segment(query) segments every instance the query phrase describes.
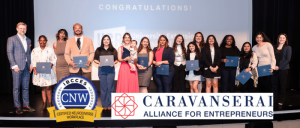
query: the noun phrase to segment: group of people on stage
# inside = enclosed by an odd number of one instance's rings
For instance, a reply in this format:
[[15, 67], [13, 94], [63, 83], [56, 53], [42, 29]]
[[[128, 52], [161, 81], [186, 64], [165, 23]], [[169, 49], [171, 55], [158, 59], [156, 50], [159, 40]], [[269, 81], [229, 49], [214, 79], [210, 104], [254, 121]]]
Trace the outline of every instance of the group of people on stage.
[[[285, 97], [285, 91], [289, 66], [289, 62], [291, 58], [291, 48], [288, 44], [287, 35], [283, 33], [278, 36], [277, 44], [273, 46], [267, 36], [262, 32], [257, 32], [255, 40], [258, 43], [253, 48], [249, 42], [245, 42], [239, 51], [237, 47], [233, 35], [226, 35], [219, 46], [215, 36], [210, 34], [205, 41], [202, 32], [196, 32], [192, 42], [185, 46], [184, 37], [179, 34], [175, 37], [172, 47], [168, 46], [170, 42], [165, 35], [161, 35], [155, 48], [151, 49], [150, 42], [147, 37], [143, 37], [138, 45], [137, 41], [132, 39], [130, 33], [125, 33], [123, 36], [122, 46], [116, 50], [113, 46], [109, 35], [104, 35], [101, 41], [101, 45], [95, 50], [91, 39], [82, 35], [82, 25], [78, 23], [73, 25], [74, 37], [68, 39], [68, 32], [64, 29], [60, 29], [56, 35], [57, 42], [53, 43], [53, 49], [46, 46], [47, 42], [47, 37], [43, 35], [39, 36], [39, 46], [30, 51], [31, 40], [25, 36], [27, 25], [21, 21], [16, 27], [18, 34], [8, 38], [7, 47], [7, 53], [11, 66], [13, 78], [13, 88], [14, 104], [17, 114], [21, 114], [22, 110], [31, 112], [35, 110], [29, 106], [29, 95], [28, 97], [30, 73], [33, 69], [33, 84], [42, 87], [42, 94], [43, 104], [41, 110], [45, 110], [48, 107], [53, 106], [51, 85], [54, 85], [63, 78], [70, 75], [82, 75], [91, 81], [92, 62], [99, 64], [98, 75], [100, 82], [100, 92], [102, 107], [106, 110], [110, 110], [111, 102], [111, 93], [115, 92], [114, 87], [114, 82], [115, 74], [114, 65], [108, 66], [100, 66], [100, 62], [99, 57], [103, 55], [113, 55], [114, 64], [121, 62], [118, 77], [116, 93], [146, 93], [152, 77], [157, 87], [157, 92], [185, 92], [186, 80], [190, 84], [190, 93], [199, 93], [202, 89], [202, 82], [206, 82], [205, 93], [210, 93], [212, 89], [214, 93], [219, 92], [218, 84], [218, 80], [221, 79], [220, 92], [226, 92], [229, 85], [229, 92], [235, 92], [236, 78], [237, 74], [245, 69], [245, 72], [250, 72], [253, 76], [243, 85], [239, 84], [242, 92], [252, 92], [256, 85], [260, 92], [274, 92], [275, 105], [283, 105]], [[51, 62], [51, 74], [36, 73], [36, 62]], [[257, 73], [256, 66], [271, 65], [270, 71], [274, 74], [270, 76], [259, 77]], [[85, 64], [87, 66], [79, 68], [73, 61], [73, 56], [87, 56], [88, 60]], [[225, 65], [228, 61], [225, 56], [239, 56], [239, 62], [238, 67], [226, 67]], [[186, 70], [186, 62], [189, 60], [198, 60], [199, 68], [195, 70]], [[168, 75], [162, 75], [157, 73], [156, 69], [162, 65], [168, 65], [169, 69]], [[139, 57], [149, 57], [148, 65], [145, 67], [137, 63]], [[23, 109], [20, 103], [20, 85], [22, 85]], [[130, 50], [130, 56], [126, 57], [122, 57], [124, 50]], [[111, 70], [104, 72], [107, 68], [111, 68]]]

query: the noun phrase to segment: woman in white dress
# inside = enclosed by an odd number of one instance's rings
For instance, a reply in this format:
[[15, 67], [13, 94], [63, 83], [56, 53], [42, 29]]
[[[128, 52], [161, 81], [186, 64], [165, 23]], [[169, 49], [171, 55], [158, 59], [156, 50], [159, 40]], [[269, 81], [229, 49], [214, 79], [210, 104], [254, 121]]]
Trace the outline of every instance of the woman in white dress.
[[[50, 47], [46, 47], [47, 42], [47, 38], [43, 35], [42, 34], [39, 38], [39, 42], [40, 46], [33, 49], [31, 55], [31, 62], [34, 68], [33, 81], [33, 85], [39, 86], [43, 88], [42, 89], [41, 94], [42, 92], [43, 105], [41, 109], [42, 111], [46, 109], [46, 105], [48, 107], [54, 106], [52, 104], [52, 91], [51, 86], [57, 83], [56, 79], [56, 75], [53, 69], [56, 65], [56, 60], [57, 60], [56, 56], [54, 52]], [[38, 62], [51, 62], [51, 74], [37, 73], [36, 68], [36, 63]], [[48, 99], [48, 104], [46, 103], [46, 99]]]

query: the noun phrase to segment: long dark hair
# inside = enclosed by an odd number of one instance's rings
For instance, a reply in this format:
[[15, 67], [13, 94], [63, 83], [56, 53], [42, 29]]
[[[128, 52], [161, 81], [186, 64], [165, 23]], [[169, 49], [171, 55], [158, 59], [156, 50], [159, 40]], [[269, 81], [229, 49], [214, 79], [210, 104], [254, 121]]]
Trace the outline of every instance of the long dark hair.
[[205, 47], [206, 49], [206, 54], [209, 54], [210, 50], [209, 37], [213, 37], [214, 39], [214, 48], [218, 50], [219, 48], [216, 38], [214, 35], [209, 35], [207, 38]]
[[60, 40], [59, 35], [63, 30], [65, 34], [64, 42], [65, 41], [68, 39], [68, 33], [65, 29], [61, 29], [57, 32], [56, 37], [57, 41], [59, 41]]
[[123, 36], [122, 40], [123, 38], [122, 43], [124, 43], [125, 45], [124, 39], [127, 34], [130, 38], [130, 43], [132, 40], [132, 39], [131, 35], [127, 32], [123, 35]]
[[284, 46], [288, 46], [288, 39], [287, 34], [283, 33], [279, 34], [279, 35], [277, 39], [277, 47], [278, 47], [280, 43], [279, 44], [279, 39], [281, 35], [285, 36], [286, 38], [286, 42], [285, 40]]
[[259, 33], [258, 31], [255, 37], [255, 38], [259, 35], [261, 35], [263, 38], [263, 42], [267, 42], [271, 43], [270, 39], [267, 37], [265, 33], [260, 31]]
[[[242, 45], [240, 57], [242, 59], [249, 59], [253, 56], [252, 53], [253, 53], [252, 48], [250, 43], [248, 42], [246, 42]], [[249, 44], [250, 46], [250, 51], [246, 54], [244, 50], [244, 46], [247, 44]]]
[[183, 57], [187, 56], [186, 55], [186, 50], [183, 36], [180, 34], [178, 34], [174, 39], [173, 48], [174, 54], [177, 50], [177, 46], [175, 45], [177, 45], [176, 41], [178, 37], [179, 39], [180, 35], [182, 37], [182, 41], [180, 45], [181, 45], [182, 53], [183, 53]]
[[231, 46], [232, 48], [236, 47], [236, 45], [235, 38], [231, 35], [226, 35], [223, 39], [221, 43], [220, 47], [225, 48], [226, 44], [227, 44], [226, 41], [229, 36], [233, 37], [232, 38], [232, 42]]
[[103, 41], [105, 37], [108, 37], [110, 42], [109, 44], [109, 48], [107, 48], [111, 51], [113, 51], [115, 49], [112, 44], [111, 39], [109, 35], [104, 35], [102, 38], [100, 48], [104, 48], [104, 42]]
[[168, 43], [169, 43], [168, 39], [165, 35], [161, 35], [158, 39], [158, 44], [157, 49], [160, 49], [160, 43], [159, 43], [161, 38], [165, 38], [166, 42], [165, 46], [166, 50], [169, 46]]
[[148, 54], [151, 50], [152, 51], [150, 44], [150, 40], [146, 37], [143, 37], [141, 40], [138, 48], [138, 52], [136, 53], [138, 53], [143, 49], [143, 45], [142, 44], [143, 40], [146, 40], [144, 39], [148, 40], [147, 52]]
[[194, 42], [190, 42], [187, 46], [187, 52], [186, 57], [188, 57], [190, 55], [191, 51], [189, 48], [190, 45], [195, 45], [195, 49], [196, 57], [200, 60], [202, 55], [196, 43]]
[[202, 39], [200, 43], [200, 48], [203, 49], [201, 48], [205, 47], [205, 42], [203, 34], [200, 32], [196, 32], [198, 33], [195, 33], [193, 41], [194, 42], [196, 43], [196, 36], [197, 34], [201, 34]]

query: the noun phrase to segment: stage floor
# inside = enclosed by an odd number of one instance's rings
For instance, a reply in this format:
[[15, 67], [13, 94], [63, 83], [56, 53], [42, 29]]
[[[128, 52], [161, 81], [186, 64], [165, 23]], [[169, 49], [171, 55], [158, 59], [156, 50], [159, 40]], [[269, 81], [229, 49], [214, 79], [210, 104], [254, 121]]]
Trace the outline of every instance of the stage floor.
[[[0, 95], [0, 126], [16, 126], [14, 127], [21, 126], [57, 126], [56, 120], [50, 120], [48, 111], [39, 111], [42, 105], [42, 101], [41, 94], [37, 92], [37, 93], [30, 95], [30, 103], [31, 107], [35, 108], [37, 112], [25, 112], [19, 115], [15, 113], [15, 109], [13, 105], [13, 96], [10, 94]], [[111, 111], [106, 110], [102, 112], [101, 120], [95, 120], [95, 122], [91, 124], [87, 122], [67, 122], [57, 123], [63, 126], [93, 126], [91, 127], [98, 126], [104, 126], [102, 127], [112, 126], [116, 127], [125, 126], [169, 126], [192, 125], [200, 125], [215, 124], [238, 123], [246, 123], [254, 121], [262, 121], [260, 120], [127, 120], [114, 120], [110, 118], [111, 114]], [[300, 119], [300, 101], [299, 103], [300, 95], [300, 91], [294, 91], [288, 90], [285, 104], [281, 107], [274, 107], [274, 120], [278, 121], [283, 120]], [[97, 106], [101, 106], [100, 96], [98, 93], [98, 99]]]

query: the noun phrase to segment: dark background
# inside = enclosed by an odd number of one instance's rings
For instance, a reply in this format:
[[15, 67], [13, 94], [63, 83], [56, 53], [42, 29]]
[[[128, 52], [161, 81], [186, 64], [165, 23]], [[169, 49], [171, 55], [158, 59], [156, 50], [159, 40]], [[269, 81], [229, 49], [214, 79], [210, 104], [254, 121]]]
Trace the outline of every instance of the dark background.
[[[292, 48], [292, 58], [290, 64], [291, 69], [289, 73], [289, 78], [288, 89], [299, 89], [299, 84], [300, 78], [299, 72], [300, 70], [297, 57], [300, 55], [300, 43], [297, 42], [297, 37], [300, 33], [299, 31], [300, 25], [300, 0], [253, 0], [253, 20], [253, 24], [252, 33], [253, 31], [252, 43], [253, 45], [257, 44], [255, 41], [255, 34], [259, 31], [264, 31], [271, 40], [273, 44], [276, 44], [277, 38], [280, 33], [286, 33], [288, 36], [289, 44]], [[0, 32], [0, 61], [1, 59], [0, 66], [1, 75], [0, 80], [0, 94], [12, 94], [12, 76], [9, 62], [7, 57], [6, 50], [7, 38], [16, 34], [17, 32], [15, 28], [18, 22], [25, 22], [27, 25], [27, 32], [26, 36], [32, 40], [31, 50], [35, 47], [34, 34], [34, 4], [33, 0], [1, 0], [0, 3], [0, 27], [5, 30]], [[30, 80], [30, 93], [35, 93], [35, 88]]]

